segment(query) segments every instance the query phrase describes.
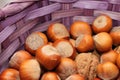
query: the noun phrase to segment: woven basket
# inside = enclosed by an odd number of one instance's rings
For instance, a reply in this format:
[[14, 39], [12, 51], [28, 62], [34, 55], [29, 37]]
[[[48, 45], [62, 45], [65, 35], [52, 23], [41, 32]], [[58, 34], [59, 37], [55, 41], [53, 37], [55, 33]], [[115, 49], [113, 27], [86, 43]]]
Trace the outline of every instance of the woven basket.
[[73, 21], [77, 20], [81, 20], [87, 22], [91, 24], [95, 17], [101, 14], [106, 14], [110, 16], [113, 20], [113, 26], [120, 25], [120, 0], [13, 0], [3, 8], [1, 9], [0, 10], [0, 72], [6, 68], [8, 67], [8, 63], [9, 59], [13, 54], [16, 50], [22, 49], [24, 45], [24, 42], [26, 38], [31, 32], [38, 31], [42, 31], [42, 32], [46, 31], [49, 24], [52, 23], [56, 22], [60, 22], [66, 25], [67, 28], [69, 29], [70, 26]]

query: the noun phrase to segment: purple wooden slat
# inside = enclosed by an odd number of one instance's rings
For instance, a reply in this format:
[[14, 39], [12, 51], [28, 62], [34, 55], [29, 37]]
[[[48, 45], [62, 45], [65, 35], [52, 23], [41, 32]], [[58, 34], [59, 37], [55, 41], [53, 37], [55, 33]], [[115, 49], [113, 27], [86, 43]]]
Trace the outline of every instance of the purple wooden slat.
[[5, 16], [6, 17], [17, 13], [21, 11], [27, 7], [28, 6], [32, 4], [34, 2], [28, 2], [24, 3], [17, 3], [8, 5], [1, 10], [4, 12]]
[[118, 11], [120, 12], [120, 5]]
[[32, 28], [38, 23], [38, 19], [31, 21], [24, 25], [24, 27], [18, 30], [12, 34], [9, 38], [10, 42], [11, 42], [16, 39], [21, 35], [27, 31], [28, 31]]
[[[49, 5], [49, 1], [47, 0], [43, 0], [42, 3], [43, 6], [45, 6]], [[45, 18], [46, 21], [49, 21], [50, 19], [50, 15], [46, 15]]]
[[7, 39], [9, 35], [10, 35], [15, 31], [16, 27], [15, 25], [11, 25], [13, 26], [9, 26], [5, 28], [5, 29], [0, 32], [0, 44], [6, 39]]
[[[69, 29], [69, 27], [71, 23], [69, 22], [71, 22], [71, 18], [69, 17], [64, 18], [62, 19], [62, 23]], [[62, 9], [64, 10], [68, 10], [72, 8], [71, 5], [72, 4], [68, 4], [64, 3], [66, 4], [62, 4]], [[65, 15], [66, 15], [66, 14], [65, 13]]]
[[65, 3], [63, 4], [62, 5], [62, 10], [68, 10], [72, 8], [71, 6], [73, 5]]
[[55, 3], [41, 8], [39, 8], [28, 13], [28, 14], [25, 19], [26, 20], [32, 20], [38, 17], [40, 17], [51, 13], [55, 11], [60, 9], [61, 8], [61, 4], [59, 3]]
[[2, 27], [10, 26], [11, 25], [18, 21], [24, 17], [25, 17], [25, 14], [26, 16], [28, 12], [38, 7], [37, 6], [36, 4], [35, 4], [31, 6], [18, 14], [15, 15], [11, 17], [5, 18], [7, 19], [1, 22]]
[[25, 22], [24, 21], [22, 18], [21, 20], [19, 20], [16, 24], [17, 30], [22, 29], [20, 28], [24, 27]]
[[96, 17], [90, 16], [74, 16], [73, 18], [73, 22], [76, 21], [81, 21], [88, 22], [86, 23], [92, 24], [95, 18]]
[[118, 25], [120, 25], [120, 21], [118, 21]]
[[[119, 12], [120, 4], [112, 4], [113, 6], [111, 10], [112, 11]], [[119, 25], [119, 21], [115, 21], [114, 19], [113, 24], [115, 26]]]
[[0, 54], [2, 52], [2, 48], [0, 43]]
[[25, 41], [27, 37], [30, 33], [27, 31], [27, 32], [22, 35], [21, 35], [19, 39], [20, 39], [20, 43], [23, 44], [24, 44]]
[[8, 17], [5, 21], [1, 22], [1, 25], [4, 27], [9, 26], [13, 24], [23, 18], [26, 14], [26, 12], [22, 12], [19, 14], [15, 15], [11, 17]]
[[75, 3], [74, 2], [73, 7], [81, 8], [92, 9], [99, 9], [106, 10], [108, 7], [108, 2], [104, 1], [79, 1]]
[[20, 46], [17, 50], [17, 51], [21, 50], [24, 50], [24, 48], [25, 50], [24, 45]]
[[1, 53], [0, 54], [0, 66], [2, 66], [2, 64], [8, 60], [8, 59], [14, 52], [20, 45], [20, 43], [18, 39], [16, 40], [12, 43], [10, 44], [6, 50]]
[[48, 21], [42, 24], [38, 24], [36, 28], [31, 29], [30, 32], [31, 32], [42, 31], [40, 32], [46, 31], [49, 25], [53, 23], [61, 22], [61, 20], [51, 20], [53, 21]]
[[10, 2], [10, 3], [21, 2], [29, 2], [38, 1], [40, 0], [13, 0], [11, 1]]
[[0, 20], [4, 19], [5, 15], [5, 14], [2, 10], [1, 8], [0, 11]]
[[0, 25], [0, 32], [4, 29], [3, 26]]
[[[73, 16], [80, 15], [84, 12], [80, 9], [71, 9], [69, 10], [65, 10], [57, 11], [52, 14], [52, 20], [60, 19], [63, 18]], [[66, 16], [66, 14], [67, 14], [67, 15]]]
[[[5, 7], [0, 10], [1, 12], [0, 13], [2, 13], [2, 14], [0, 14], [0, 15], [2, 15], [2, 16], [0, 16], [0, 20], [2, 20], [4, 17], [6, 18], [7, 17], [15, 14], [22, 11], [24, 9], [27, 7], [31, 5], [34, 3], [34, 1], [33, 2], [25, 2], [23, 3], [21, 2], [21, 3], [13, 3], [13, 4], [6, 5]], [[3, 16], [3, 15], [5, 15]]]
[[[25, 24], [23, 20], [24, 19], [20, 20], [20, 21], [16, 23], [17, 30], [19, 30], [24, 27], [24, 23]], [[26, 32], [19, 37], [21, 43], [22, 45], [25, 41], [26, 37], [29, 33], [29, 31]]]
[[9, 39], [8, 38], [3, 42], [2, 42], [1, 46], [2, 44], [2, 50], [7, 48], [11, 43]]
[[109, 3], [114, 4], [120, 4], [120, 0], [108, 0]]
[[79, 0], [49, 0], [49, 1], [62, 3], [70, 3], [78, 1]]
[[0, 73], [5, 70], [5, 69], [9, 67], [9, 60], [5, 61], [7, 62], [4, 62], [0, 68]]
[[97, 15], [104, 14], [109, 15], [112, 19], [120, 21], [120, 12], [107, 11], [101, 10], [102, 11], [96, 10], [94, 12], [94, 16], [99, 16]]
[[111, 11], [113, 7], [113, 4], [109, 4], [108, 9], [106, 9]]
[[120, 6], [120, 5], [116, 4], [113, 4], [112, 11], [114, 11], [119, 12]]
[[95, 10], [89, 9], [83, 9], [83, 15], [86, 16], [93, 16], [93, 11]]

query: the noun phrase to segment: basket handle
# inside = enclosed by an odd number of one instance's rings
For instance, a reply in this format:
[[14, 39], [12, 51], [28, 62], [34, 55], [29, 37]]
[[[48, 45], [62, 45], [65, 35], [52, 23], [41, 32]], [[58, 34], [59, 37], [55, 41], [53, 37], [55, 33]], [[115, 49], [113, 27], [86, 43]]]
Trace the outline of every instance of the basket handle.
[[5, 7], [0, 10], [0, 20], [2, 20], [7, 17], [15, 14], [22, 11], [22, 10], [31, 5], [36, 1], [40, 1], [38, 0], [15, 0], [13, 1], [12, 1], [5, 6]]

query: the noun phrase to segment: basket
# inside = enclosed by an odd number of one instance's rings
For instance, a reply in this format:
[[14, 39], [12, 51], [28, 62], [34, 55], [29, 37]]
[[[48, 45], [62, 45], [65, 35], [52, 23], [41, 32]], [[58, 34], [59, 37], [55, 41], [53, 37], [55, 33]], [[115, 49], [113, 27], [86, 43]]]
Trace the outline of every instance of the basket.
[[46, 31], [49, 24], [52, 23], [56, 22], [60, 22], [66, 25], [66, 26], [69, 30], [70, 25], [73, 21], [80, 20], [87, 22], [91, 24], [95, 17], [101, 14], [106, 14], [110, 16], [113, 20], [113, 26], [120, 25], [120, 0], [13, 0], [8, 4], [4, 7], [5, 8], [0, 9], [0, 72], [4, 70], [4, 69], [8, 67], [8, 63], [9, 59], [14, 53], [16, 50], [23, 49], [24, 43], [27, 36], [31, 33], [35, 31], [42, 31], [42, 32]]

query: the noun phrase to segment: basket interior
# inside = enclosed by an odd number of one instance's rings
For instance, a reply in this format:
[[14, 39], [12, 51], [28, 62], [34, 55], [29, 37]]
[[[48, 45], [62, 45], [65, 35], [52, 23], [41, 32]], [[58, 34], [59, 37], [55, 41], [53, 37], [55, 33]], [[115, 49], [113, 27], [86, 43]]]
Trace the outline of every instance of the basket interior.
[[[69, 30], [70, 25], [75, 21], [78, 20], [87, 22], [91, 24], [95, 17], [101, 14], [106, 14], [110, 16], [113, 20], [113, 27], [119, 25], [120, 25], [120, 0], [99, 0], [101, 1], [95, 0], [14, 0], [3, 8], [1, 9], [0, 10], [0, 73], [5, 67], [6, 69], [10, 56], [12, 56], [15, 51], [24, 48], [24, 42], [27, 36], [31, 33], [35, 31], [39, 31], [43, 32], [47, 30], [48, 25], [49, 25], [52, 23], [58, 22], [63, 23]], [[16, 6], [18, 7], [15, 7]]]

